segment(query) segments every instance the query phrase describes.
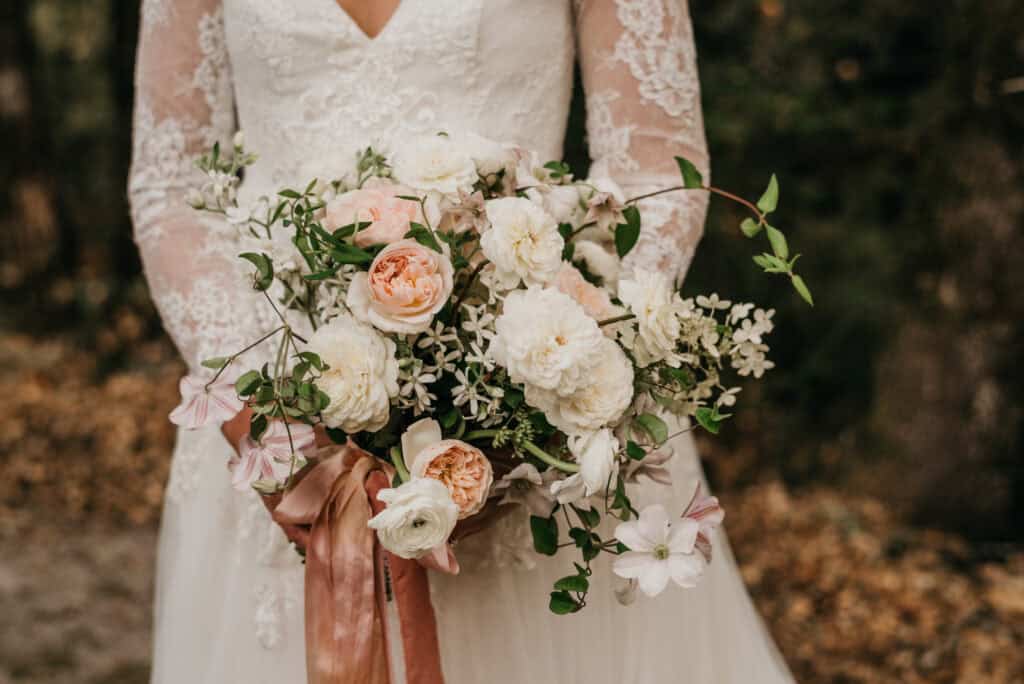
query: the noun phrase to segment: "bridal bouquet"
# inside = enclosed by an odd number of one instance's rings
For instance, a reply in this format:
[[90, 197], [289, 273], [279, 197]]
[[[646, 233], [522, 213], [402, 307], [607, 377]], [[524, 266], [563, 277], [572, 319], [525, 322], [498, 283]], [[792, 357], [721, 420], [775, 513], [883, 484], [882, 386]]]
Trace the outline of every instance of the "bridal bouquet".
[[[459, 521], [497, 513], [528, 515], [536, 553], [552, 556], [563, 546], [579, 553], [572, 572], [554, 582], [549, 608], [562, 615], [584, 607], [595, 557], [612, 553], [614, 573], [653, 597], [671, 581], [692, 588], [711, 558], [710, 532], [724, 517], [716, 500], [697, 491], [685, 511], [653, 506], [637, 511], [630, 499], [631, 485], [641, 477], [668, 484], [669, 441], [688, 419], [716, 434], [738, 397], [727, 375], [759, 377], [774, 365], [766, 356], [773, 311], [708, 295], [684, 299], [669, 278], [656, 272], [620, 272], [620, 264], [639, 240], [642, 218], [636, 202], [607, 179], [577, 180], [564, 162], [542, 163], [530, 152], [472, 135], [441, 134], [410, 141], [386, 156], [369, 147], [359, 154], [354, 168], [334, 181], [315, 180], [244, 207], [236, 199], [240, 170], [255, 160], [239, 135], [229, 153], [216, 146], [197, 163], [209, 180], [188, 195], [195, 210], [223, 214], [251, 247], [239, 256], [253, 266], [252, 287], [276, 313], [279, 324], [247, 347], [203, 362], [209, 374], [182, 379], [182, 402], [170, 417], [188, 428], [229, 419], [246, 405], [252, 409], [251, 427], [230, 464], [234, 485], [268, 494], [286, 493], [315, 460], [315, 430], [372, 455], [388, 472], [392, 484], [376, 496], [383, 508], [368, 521], [382, 546], [400, 559], [435, 558], [442, 566]], [[706, 184], [692, 162], [677, 157], [682, 183], [658, 192], [711, 192], [744, 204], [752, 214], [740, 227], [749, 238], [765, 233], [770, 249], [754, 259], [766, 272], [783, 274], [809, 303], [811, 294], [794, 269], [786, 239], [768, 220], [778, 201], [775, 177], [756, 204]], [[274, 359], [258, 368], [242, 368], [246, 351], [271, 345]]]

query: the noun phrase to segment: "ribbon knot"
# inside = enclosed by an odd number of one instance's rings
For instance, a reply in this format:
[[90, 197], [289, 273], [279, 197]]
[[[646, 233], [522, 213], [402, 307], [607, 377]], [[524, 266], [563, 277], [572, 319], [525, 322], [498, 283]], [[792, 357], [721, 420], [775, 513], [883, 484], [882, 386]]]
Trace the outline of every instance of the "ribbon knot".
[[[425, 569], [417, 561], [400, 558], [384, 550], [367, 524], [373, 514], [385, 508], [377, 499], [377, 492], [388, 487], [390, 467], [350, 442], [314, 465], [294, 487], [287, 491], [272, 515], [278, 523], [311, 526], [306, 555], [305, 590], [305, 626], [308, 684], [401, 684], [399, 675], [388, 670], [398, 663], [389, 663], [387, 639], [400, 638], [404, 655], [405, 684], [443, 684], [435, 617], [429, 595], [429, 584]], [[389, 635], [385, 627], [388, 598], [385, 566], [389, 571], [393, 597], [398, 613], [401, 634]]]

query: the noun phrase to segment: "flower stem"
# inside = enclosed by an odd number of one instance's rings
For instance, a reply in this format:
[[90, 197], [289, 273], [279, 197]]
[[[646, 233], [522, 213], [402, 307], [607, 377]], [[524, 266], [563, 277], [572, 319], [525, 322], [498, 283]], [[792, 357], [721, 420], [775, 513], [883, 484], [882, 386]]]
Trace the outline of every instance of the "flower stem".
[[410, 481], [411, 477], [404, 460], [404, 458], [400, 447], [396, 446], [391, 448], [390, 453], [391, 459], [399, 477], [403, 483]]
[[630, 313], [598, 321], [598, 326], [600, 327], [626, 321], [631, 320], [635, 318], [634, 314]]
[[[517, 444], [523, 449], [546, 464], [563, 472], [570, 473], [575, 473], [579, 471], [579, 466], [573, 463], [567, 462], [554, 457], [529, 440], [522, 440]], [[499, 434], [499, 430], [493, 429], [484, 429], [469, 432], [462, 438], [466, 441], [471, 441], [487, 439], [492, 439]]]

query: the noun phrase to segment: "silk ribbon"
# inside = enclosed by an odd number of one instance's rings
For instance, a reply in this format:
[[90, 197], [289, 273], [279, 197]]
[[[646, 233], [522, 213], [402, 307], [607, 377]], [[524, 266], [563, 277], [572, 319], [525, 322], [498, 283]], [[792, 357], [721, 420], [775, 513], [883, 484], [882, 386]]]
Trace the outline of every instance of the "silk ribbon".
[[[305, 622], [308, 684], [443, 684], [435, 616], [430, 600], [427, 571], [418, 561], [400, 558], [384, 550], [367, 524], [372, 515], [384, 508], [376, 493], [390, 485], [390, 466], [350, 443], [321, 459], [285, 494], [272, 517], [280, 524], [307, 525], [311, 527], [306, 552], [305, 593]], [[388, 643], [389, 638], [401, 638], [405, 668], [405, 683], [389, 672]], [[389, 635], [386, 629], [387, 575], [399, 616], [400, 635]], [[443, 562], [430, 562], [433, 567], [458, 572], [451, 553]]]

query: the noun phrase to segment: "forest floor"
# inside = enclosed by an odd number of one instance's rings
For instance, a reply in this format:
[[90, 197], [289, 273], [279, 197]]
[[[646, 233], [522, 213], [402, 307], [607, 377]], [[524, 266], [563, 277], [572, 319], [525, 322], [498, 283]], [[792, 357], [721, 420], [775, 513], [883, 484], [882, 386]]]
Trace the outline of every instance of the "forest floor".
[[[5, 403], [0, 423], [0, 661], [0, 684], [145, 684], [148, 670], [154, 552], [161, 496], [173, 434], [165, 416], [174, 403], [180, 366], [164, 342], [138, 344], [116, 373], [97, 368], [95, 358], [67, 340], [0, 336], [0, 395]], [[957, 536], [902, 525], [882, 502], [823, 487], [792, 490], [769, 477], [760, 484], [717, 492], [728, 511], [727, 529], [744, 577], [761, 612], [799, 682], [1024, 684], [1024, 550], [984, 554]]]

